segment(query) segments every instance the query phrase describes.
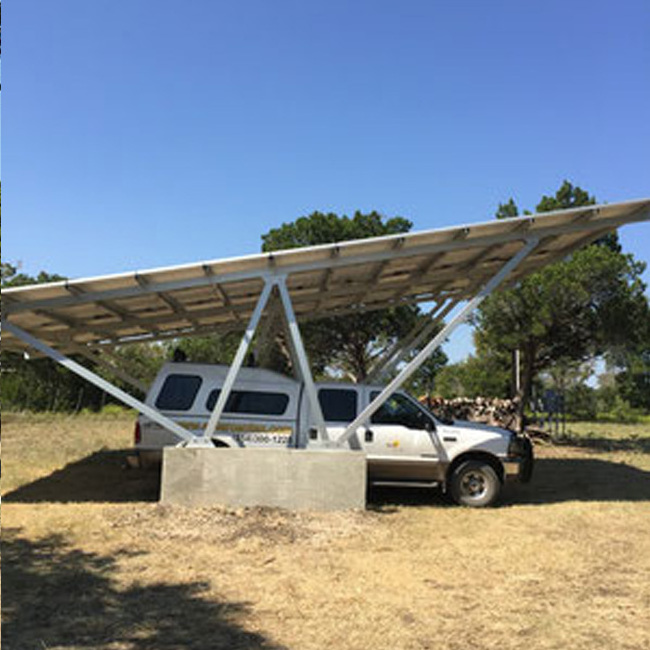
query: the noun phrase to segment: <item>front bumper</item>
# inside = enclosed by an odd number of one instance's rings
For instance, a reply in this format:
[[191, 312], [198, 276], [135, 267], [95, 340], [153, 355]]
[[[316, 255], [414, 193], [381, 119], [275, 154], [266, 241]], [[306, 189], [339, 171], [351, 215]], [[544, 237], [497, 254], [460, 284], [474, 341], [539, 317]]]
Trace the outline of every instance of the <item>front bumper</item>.
[[514, 452], [509, 455], [503, 462], [505, 480], [517, 480], [523, 483], [529, 482], [532, 478], [534, 467], [534, 455], [532, 441], [526, 436], [517, 436], [513, 440], [514, 444], [510, 444]]

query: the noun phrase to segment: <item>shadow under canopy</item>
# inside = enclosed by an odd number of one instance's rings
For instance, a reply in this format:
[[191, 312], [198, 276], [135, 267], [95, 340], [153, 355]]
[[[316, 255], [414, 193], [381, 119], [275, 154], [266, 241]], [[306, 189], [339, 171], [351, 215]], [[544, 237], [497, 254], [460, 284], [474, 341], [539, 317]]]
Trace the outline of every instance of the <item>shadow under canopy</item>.
[[126, 469], [126, 457], [132, 450], [120, 450], [118, 451], [98, 451], [77, 461], [70, 463], [46, 476], [24, 485], [6, 494], [3, 498], [8, 503], [70, 502], [74, 503], [95, 502], [122, 503], [127, 502], [155, 502], [159, 499], [160, 471], [155, 469], [145, 470]]
[[[650, 472], [623, 463], [595, 458], [537, 458], [532, 483], [525, 485], [518, 484], [506, 486], [502, 500], [506, 505], [529, 504], [545, 504], [572, 501], [650, 501]], [[139, 470], [125, 469], [127, 450], [97, 452], [7, 494], [3, 499], [8, 503], [67, 502], [104, 502], [113, 503], [136, 502], [155, 502], [159, 499], [160, 470]], [[441, 493], [430, 489], [392, 488], [372, 488], [368, 495], [369, 507], [385, 504], [406, 505], [442, 505]]]
[[113, 577], [120, 559], [133, 554], [123, 550], [113, 555], [101, 555], [72, 548], [61, 535], [52, 535], [37, 541], [25, 539], [18, 529], [4, 529], [2, 538], [3, 584], [4, 600], [2, 610], [2, 645], [5, 650], [23, 650], [29, 648], [92, 648], [127, 647], [133, 650], [176, 648], [203, 650], [207, 648], [281, 650], [281, 646], [276, 645], [257, 633], [246, 631], [237, 621], [249, 611], [246, 603], [235, 603], [203, 598], [207, 586], [202, 583], [133, 585], [124, 587], [117, 584]]

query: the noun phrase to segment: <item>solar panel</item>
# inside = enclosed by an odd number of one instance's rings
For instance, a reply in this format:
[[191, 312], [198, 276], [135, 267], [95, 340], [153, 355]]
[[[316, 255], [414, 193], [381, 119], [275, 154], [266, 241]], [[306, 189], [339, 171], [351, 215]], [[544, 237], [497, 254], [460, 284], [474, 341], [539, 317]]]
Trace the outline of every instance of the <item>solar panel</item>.
[[[329, 244], [247, 256], [2, 290], [2, 317], [59, 350], [72, 351], [75, 345], [108, 348], [138, 341], [156, 341], [187, 336], [242, 330], [252, 313], [268, 278], [284, 274], [296, 315], [301, 321], [421, 302], [468, 299], [532, 238], [540, 240], [538, 247], [519, 266], [508, 282], [515, 282], [625, 224], [650, 219], [650, 198], [628, 202], [593, 206], [461, 226]], [[26, 350], [24, 343], [6, 331], [1, 338], [4, 350]]]

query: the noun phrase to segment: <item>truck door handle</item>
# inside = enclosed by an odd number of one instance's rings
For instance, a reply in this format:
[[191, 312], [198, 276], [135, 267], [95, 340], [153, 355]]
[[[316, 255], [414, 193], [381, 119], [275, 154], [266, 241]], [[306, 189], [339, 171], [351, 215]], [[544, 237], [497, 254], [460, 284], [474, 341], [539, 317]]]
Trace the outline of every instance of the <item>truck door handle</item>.
[[365, 442], [373, 442], [374, 436], [373, 430], [367, 429], [365, 431]]

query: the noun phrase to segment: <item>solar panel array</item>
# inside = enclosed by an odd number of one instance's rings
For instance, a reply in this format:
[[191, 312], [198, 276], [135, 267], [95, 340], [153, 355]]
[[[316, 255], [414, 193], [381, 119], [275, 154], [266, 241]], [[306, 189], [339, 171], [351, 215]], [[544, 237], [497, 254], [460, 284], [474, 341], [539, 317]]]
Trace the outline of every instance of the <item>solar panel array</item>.
[[[296, 314], [301, 321], [421, 302], [457, 302], [472, 297], [531, 237], [540, 240], [536, 249], [510, 277], [511, 284], [625, 224], [650, 218], [650, 200], [646, 199], [453, 227], [206, 262], [2, 290], [2, 317], [61, 351], [74, 351], [76, 346], [107, 348], [139, 341], [152, 341], [245, 329], [267, 278], [284, 274]], [[24, 350], [26, 345], [5, 331], [1, 343], [5, 350]]]

